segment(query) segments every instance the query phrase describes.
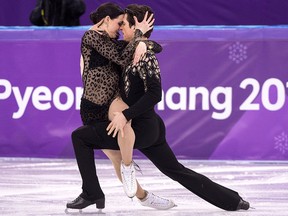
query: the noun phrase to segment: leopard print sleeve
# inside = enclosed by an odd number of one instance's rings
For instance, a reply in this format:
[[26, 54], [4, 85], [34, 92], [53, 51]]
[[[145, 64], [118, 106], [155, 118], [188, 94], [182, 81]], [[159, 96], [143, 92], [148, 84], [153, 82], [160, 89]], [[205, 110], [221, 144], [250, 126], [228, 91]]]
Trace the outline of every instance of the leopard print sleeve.
[[136, 30], [135, 36], [133, 40], [120, 52], [116, 45], [110, 38], [105, 35], [101, 35], [96, 32], [97, 31], [91, 30], [87, 30], [89, 31], [86, 31], [82, 39], [83, 44], [89, 46], [90, 46], [94, 49], [100, 54], [109, 60], [123, 67], [123, 68], [128, 65], [131, 61], [135, 48], [138, 43], [137, 38], [141, 37], [142, 36], [142, 32], [140, 30]]

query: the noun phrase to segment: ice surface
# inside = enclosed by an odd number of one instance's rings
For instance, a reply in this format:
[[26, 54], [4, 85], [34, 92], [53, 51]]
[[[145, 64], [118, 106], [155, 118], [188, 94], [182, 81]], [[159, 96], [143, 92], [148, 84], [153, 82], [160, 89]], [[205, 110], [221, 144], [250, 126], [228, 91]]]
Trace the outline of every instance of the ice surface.
[[[204, 201], [158, 171], [150, 161], [146, 160], [136, 160], [137, 164], [141, 167], [143, 175], [137, 172], [137, 178], [144, 188], [158, 195], [173, 199], [178, 206], [170, 210], [160, 211], [141, 206], [138, 202], [136, 198], [130, 199], [124, 194], [122, 186], [116, 176], [109, 160], [101, 159], [96, 159], [97, 171], [101, 185], [106, 197], [106, 206], [103, 211], [106, 216], [112, 215], [123, 216], [137, 215], [138, 216], [187, 216], [225, 216], [249, 216], [288, 216], [288, 162], [270, 161], [208, 161], [180, 160], [184, 165], [207, 176], [213, 180], [221, 184], [239, 192], [242, 197], [248, 200], [255, 209], [247, 211], [229, 212], [219, 209]], [[75, 159], [48, 159], [26, 158], [0, 158], [0, 215], [7, 216], [28, 216], [53, 215], [58, 216], [65, 215], [65, 208], [66, 202], [74, 199], [81, 193], [81, 180], [76, 163]], [[82, 215], [97, 215], [95, 206], [90, 206], [83, 210]]]

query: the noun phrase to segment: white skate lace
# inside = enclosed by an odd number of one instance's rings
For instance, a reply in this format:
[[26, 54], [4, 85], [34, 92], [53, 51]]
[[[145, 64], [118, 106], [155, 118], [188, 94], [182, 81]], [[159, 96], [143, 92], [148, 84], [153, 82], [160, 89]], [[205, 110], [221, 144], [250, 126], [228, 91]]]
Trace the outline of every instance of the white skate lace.
[[132, 161], [134, 167], [136, 171], [141, 173], [143, 175], [142, 171], [139, 165], [134, 161]]
[[[128, 183], [129, 181], [131, 184], [133, 179], [132, 176], [134, 172], [135, 171], [130, 171], [130, 168], [126, 169], [124, 168], [123, 172], [124, 176], [123, 174], [124, 180], [124, 181]], [[127, 173], [129, 174], [131, 175], [127, 175]]]
[[147, 197], [142, 200], [139, 200], [141, 204], [141, 205], [145, 206], [162, 210], [166, 210], [171, 208], [176, 207], [175, 203], [172, 201], [168, 199], [160, 197], [152, 193], [150, 193], [146, 191], [147, 195]]
[[[131, 165], [134, 166], [135, 171], [139, 172], [143, 175], [142, 171], [139, 165], [134, 161], [132, 161], [132, 163], [129, 167], [128, 165], [129, 169]], [[129, 180], [130, 178], [130, 183], [132, 179], [132, 177], [131, 176], [133, 172], [132, 171]], [[129, 171], [125, 169], [125, 172], [131, 172]], [[127, 167], [126, 165], [125, 167]]]
[[134, 196], [135, 196], [137, 188], [136, 179], [134, 176], [135, 176], [135, 163], [133, 162], [128, 166], [124, 166], [126, 165], [122, 164], [122, 178], [123, 182], [124, 190], [127, 196], [131, 198]]
[[152, 198], [150, 202], [152, 204], [159, 205], [157, 206], [168, 205], [166, 204], [170, 201], [168, 200], [163, 198], [156, 195], [152, 193], [151, 196]]

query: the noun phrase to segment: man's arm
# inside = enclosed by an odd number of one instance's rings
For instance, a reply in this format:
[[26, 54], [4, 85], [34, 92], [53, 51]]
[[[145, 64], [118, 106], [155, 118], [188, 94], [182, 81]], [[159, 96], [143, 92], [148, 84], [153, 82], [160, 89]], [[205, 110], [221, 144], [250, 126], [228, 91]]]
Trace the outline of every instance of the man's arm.
[[140, 60], [140, 64], [142, 64], [142, 71], [144, 71], [144, 74], [142, 74], [143, 78], [145, 94], [134, 104], [127, 109], [122, 112], [127, 120], [128, 121], [142, 114], [148, 110], [154, 108], [155, 105], [160, 101], [161, 101], [162, 94], [162, 90], [160, 72], [158, 61], [155, 56], [154, 53], [152, 53], [148, 51], [143, 57], [142, 63]]
[[126, 123], [132, 119], [138, 116], [151, 109], [153, 109], [156, 104], [161, 100], [162, 92], [160, 73], [158, 62], [154, 54], [147, 52], [143, 58], [146, 61], [144, 66], [145, 76], [146, 76], [144, 81], [145, 93], [137, 102], [128, 108], [121, 112], [116, 112], [114, 118], [108, 126], [106, 130], [107, 130], [109, 135], [113, 133], [113, 138], [118, 131], [122, 131]]

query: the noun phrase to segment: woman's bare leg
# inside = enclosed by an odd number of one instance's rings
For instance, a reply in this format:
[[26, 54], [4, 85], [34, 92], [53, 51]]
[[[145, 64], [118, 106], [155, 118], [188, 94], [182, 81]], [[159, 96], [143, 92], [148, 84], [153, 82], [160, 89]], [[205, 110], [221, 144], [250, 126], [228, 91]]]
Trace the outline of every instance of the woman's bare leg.
[[119, 147], [121, 152], [122, 158], [123, 163], [127, 166], [132, 163], [133, 158], [133, 150], [135, 139], [135, 135], [133, 130], [131, 126], [131, 122], [130, 122], [126, 124], [124, 128], [124, 137], [122, 137], [120, 133], [118, 133], [117, 138]]
[[[135, 135], [133, 130], [131, 126], [131, 121], [125, 125], [124, 130], [124, 137], [122, 137], [120, 133], [117, 134], [117, 138], [119, 147], [121, 152], [122, 158], [123, 163], [127, 166], [131, 164], [132, 163], [133, 151], [134, 144], [135, 140]], [[121, 98], [116, 98], [111, 104], [109, 108], [109, 112], [108, 114], [109, 120], [113, 120], [114, 116], [113, 113], [116, 112], [121, 112], [129, 107], [128, 106], [127, 104], [123, 102]]]
[[[104, 149], [102, 150], [105, 154], [110, 160], [111, 161], [117, 175], [118, 179], [122, 182], [120, 171], [120, 167], [121, 161], [122, 159], [121, 154], [119, 150], [112, 150]], [[138, 199], [142, 199], [146, 197], [146, 193], [144, 189], [141, 186], [137, 180], [137, 189], [136, 196]]]

